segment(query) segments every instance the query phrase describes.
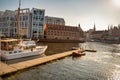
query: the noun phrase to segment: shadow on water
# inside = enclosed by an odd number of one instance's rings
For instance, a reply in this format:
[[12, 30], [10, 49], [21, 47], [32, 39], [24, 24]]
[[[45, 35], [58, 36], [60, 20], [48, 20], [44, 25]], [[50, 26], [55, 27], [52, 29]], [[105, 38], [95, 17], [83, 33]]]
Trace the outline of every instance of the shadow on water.
[[79, 43], [45, 43], [45, 45], [48, 45], [48, 49], [47, 49], [45, 54], [47, 55], [51, 55], [63, 52], [68, 51], [72, 49], [72, 47], [79, 47]]

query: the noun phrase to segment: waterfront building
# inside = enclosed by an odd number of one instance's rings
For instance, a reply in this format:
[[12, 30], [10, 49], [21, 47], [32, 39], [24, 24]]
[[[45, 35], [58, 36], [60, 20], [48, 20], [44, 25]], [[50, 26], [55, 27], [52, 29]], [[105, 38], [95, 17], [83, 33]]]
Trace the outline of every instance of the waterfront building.
[[91, 33], [91, 39], [96, 40], [94, 41], [99, 41], [103, 40], [107, 35], [108, 37], [108, 31], [106, 30], [97, 30], [99, 31], [95, 31]]
[[91, 41], [92, 39], [92, 35], [91, 34], [96, 31], [95, 23], [93, 29], [89, 29], [86, 33], [86, 39], [87, 41]]
[[45, 10], [43, 9], [39, 9], [33, 8], [31, 12], [32, 16], [32, 22], [31, 35], [32, 38], [44, 38], [44, 30], [43, 32], [44, 22]]
[[[44, 36], [43, 25], [44, 27], [44, 20], [45, 10], [33, 8], [30, 12], [30, 9], [28, 8], [24, 8], [26, 9], [20, 9], [20, 26], [19, 31], [21, 36], [25, 38], [43, 38]], [[17, 10], [13, 11], [9, 10], [4, 11], [6, 12], [2, 11], [0, 11], [0, 31], [2, 31], [2, 35], [3, 34], [7, 37], [16, 37], [16, 36], [18, 33], [18, 19], [17, 21], [18, 16], [18, 12]]]
[[[30, 9], [28, 8], [24, 8], [26, 9], [20, 9], [20, 28], [19, 32], [20, 30], [20, 35], [25, 38], [30, 38], [30, 32], [31, 24], [31, 20]], [[16, 13], [14, 21], [13, 31], [11, 32], [13, 32], [12, 37], [15, 37], [18, 32], [18, 28], [17, 24], [18, 26], [17, 16], [18, 18], [17, 13], [18, 11], [17, 10], [15, 11]]]
[[60, 25], [65, 25], [65, 20], [63, 18], [55, 17], [45, 16], [45, 24], [49, 24]]
[[85, 37], [87, 37], [87, 41], [100, 41], [105, 39], [108, 35], [108, 30], [96, 30], [96, 28], [95, 23], [93, 29], [89, 29], [87, 32], [87, 36]]
[[15, 12], [11, 10], [6, 10], [5, 12], [1, 11], [0, 12], [0, 30], [2, 33], [3, 34], [8, 37], [10, 37], [12, 35], [13, 21], [13, 20], [15, 16]]
[[80, 40], [80, 39], [82, 35], [79, 33], [84, 32], [80, 29], [80, 25], [79, 27], [77, 26], [71, 26], [57, 25], [49, 24], [45, 24], [44, 29], [44, 37], [45, 39], [49, 39], [62, 40]]
[[108, 40], [119, 41], [120, 41], [120, 26], [118, 25], [119, 26], [114, 26], [113, 28], [112, 24], [109, 30], [108, 29], [109, 35]]

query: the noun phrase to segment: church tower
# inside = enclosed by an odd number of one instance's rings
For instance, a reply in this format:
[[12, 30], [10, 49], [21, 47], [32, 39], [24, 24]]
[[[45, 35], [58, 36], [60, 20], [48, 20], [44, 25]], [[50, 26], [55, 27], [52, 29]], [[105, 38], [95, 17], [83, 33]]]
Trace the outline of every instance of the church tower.
[[81, 37], [85, 36], [84, 35], [84, 33], [82, 29], [80, 24], [78, 24], [78, 27]]
[[94, 26], [93, 30], [96, 31], [96, 26], [94, 22]]

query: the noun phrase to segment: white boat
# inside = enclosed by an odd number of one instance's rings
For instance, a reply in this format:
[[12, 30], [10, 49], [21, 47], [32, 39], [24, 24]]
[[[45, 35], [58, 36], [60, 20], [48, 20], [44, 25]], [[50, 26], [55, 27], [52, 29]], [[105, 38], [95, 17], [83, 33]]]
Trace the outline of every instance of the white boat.
[[37, 55], [41, 55], [40, 54], [44, 53], [47, 48], [47, 46], [37, 46], [35, 42], [36, 41], [28, 40], [26, 41], [18, 39], [8, 39], [6, 40], [1, 40], [1, 55], [2, 59], [8, 60], [20, 58], [25, 57]]

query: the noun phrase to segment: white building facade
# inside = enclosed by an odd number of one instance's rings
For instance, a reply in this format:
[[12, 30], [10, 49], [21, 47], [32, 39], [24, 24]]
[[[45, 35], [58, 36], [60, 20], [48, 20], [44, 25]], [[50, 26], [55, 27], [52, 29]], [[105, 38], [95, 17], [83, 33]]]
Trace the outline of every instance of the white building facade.
[[[33, 8], [30, 12], [30, 9], [28, 8], [24, 8], [26, 9], [20, 9], [20, 30], [19, 28], [20, 35], [21, 35], [26, 38], [42, 38], [44, 35], [43, 27], [44, 25], [44, 20], [45, 10], [39, 9], [37, 9]], [[0, 30], [2, 33], [3, 34], [7, 37], [15, 37], [17, 35], [18, 31], [18, 22], [17, 18], [18, 16], [18, 12], [17, 10], [13, 11], [9, 10], [4, 11], [6, 12], [0, 11]]]
[[3, 34], [7, 37], [11, 37], [11, 33], [13, 26], [13, 20], [15, 16], [15, 12], [10, 10], [6, 10], [5, 12], [0, 12], [0, 30], [2, 33]]
[[43, 31], [44, 27], [44, 22], [45, 16], [44, 18], [45, 14], [45, 10], [43, 9], [38, 9], [34, 8], [31, 10], [32, 18], [32, 22], [31, 35], [32, 38], [44, 38], [44, 29]]
[[[20, 30], [19, 31], [21, 36], [22, 34], [22, 37], [26, 38], [30, 38], [30, 32], [31, 24], [31, 20], [30, 9], [28, 8], [24, 8], [26, 9], [20, 9]], [[14, 22], [13, 31], [12, 30], [13, 34], [12, 32], [12, 37], [15, 37], [18, 32], [18, 23], [17, 16], [18, 18], [17, 13], [19, 11], [16, 10], [15, 12], [16, 14], [14, 18]]]

